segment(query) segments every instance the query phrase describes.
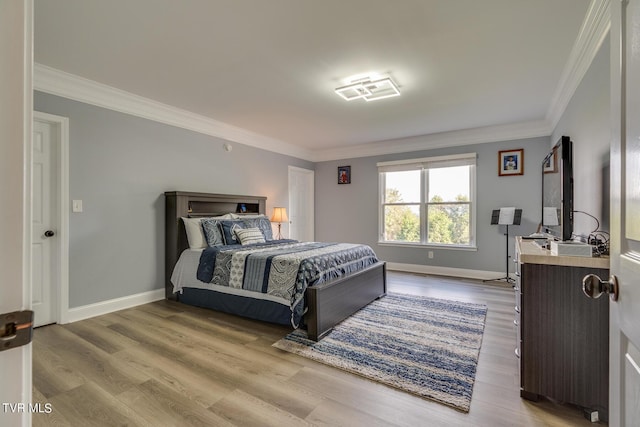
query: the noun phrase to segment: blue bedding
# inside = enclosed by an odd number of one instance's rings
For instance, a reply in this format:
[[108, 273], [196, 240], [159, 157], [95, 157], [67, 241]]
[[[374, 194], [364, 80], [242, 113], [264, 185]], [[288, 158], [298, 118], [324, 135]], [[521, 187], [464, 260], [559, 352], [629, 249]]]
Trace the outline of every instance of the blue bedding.
[[304, 294], [307, 287], [327, 282], [363, 269], [379, 261], [370, 247], [365, 245], [342, 243], [301, 242], [291, 240], [276, 240], [252, 245], [232, 245], [209, 247], [204, 250], [200, 259], [197, 275], [198, 280], [208, 283], [259, 292], [283, 298], [290, 302], [292, 325], [297, 328], [305, 311], [304, 302]]

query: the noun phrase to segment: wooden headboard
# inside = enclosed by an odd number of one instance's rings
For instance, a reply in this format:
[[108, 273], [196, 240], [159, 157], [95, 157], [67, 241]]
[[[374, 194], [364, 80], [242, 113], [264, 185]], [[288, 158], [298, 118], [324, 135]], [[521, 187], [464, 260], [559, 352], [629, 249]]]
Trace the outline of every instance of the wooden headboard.
[[173, 286], [170, 281], [173, 269], [180, 255], [188, 246], [185, 227], [181, 217], [202, 217], [217, 216], [229, 213], [266, 214], [266, 197], [258, 196], [249, 196], [172, 191], [174, 192], [165, 192], [165, 294], [167, 299], [177, 300], [177, 296], [173, 292]]

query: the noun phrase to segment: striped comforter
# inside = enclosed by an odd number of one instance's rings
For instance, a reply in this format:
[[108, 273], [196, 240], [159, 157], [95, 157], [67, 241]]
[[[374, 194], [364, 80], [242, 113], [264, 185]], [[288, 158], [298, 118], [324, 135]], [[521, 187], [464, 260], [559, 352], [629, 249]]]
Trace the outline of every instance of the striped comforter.
[[377, 262], [377, 257], [371, 248], [365, 245], [344, 243], [299, 242], [291, 240], [278, 240], [259, 244], [242, 246], [238, 245], [219, 246], [206, 248], [201, 255], [197, 276], [198, 280], [209, 283], [265, 293], [283, 298], [291, 302], [292, 322], [296, 326], [304, 313], [304, 293], [307, 287], [326, 282], [363, 269]]

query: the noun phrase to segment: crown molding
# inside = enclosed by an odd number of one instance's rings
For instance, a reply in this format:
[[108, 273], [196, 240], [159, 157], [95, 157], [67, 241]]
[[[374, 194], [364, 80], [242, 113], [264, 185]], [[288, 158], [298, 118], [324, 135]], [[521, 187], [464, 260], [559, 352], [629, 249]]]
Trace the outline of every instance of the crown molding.
[[565, 110], [609, 32], [611, 23], [610, 0], [591, 0], [587, 13], [562, 75], [546, 116], [552, 130], [556, 127]]
[[530, 122], [477, 128], [424, 135], [376, 142], [325, 150], [319, 150], [314, 153], [313, 161], [317, 162], [344, 159], [375, 156], [398, 153], [421, 151], [449, 147], [470, 145], [510, 140], [514, 140], [538, 137], [547, 137], [551, 135], [551, 128], [545, 120]]
[[40, 91], [89, 104], [186, 129], [226, 140], [310, 161], [313, 156], [311, 151], [271, 138], [267, 137], [203, 116], [140, 96], [40, 64], [34, 63], [34, 90]]

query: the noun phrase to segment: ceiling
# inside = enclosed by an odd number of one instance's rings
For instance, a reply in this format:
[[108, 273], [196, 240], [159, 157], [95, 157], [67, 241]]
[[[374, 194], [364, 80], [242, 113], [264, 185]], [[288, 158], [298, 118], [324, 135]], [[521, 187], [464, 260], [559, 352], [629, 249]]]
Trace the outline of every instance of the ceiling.
[[[230, 140], [285, 151], [316, 160], [371, 153], [371, 147], [398, 151], [446, 144], [457, 136], [497, 128], [503, 139], [550, 133], [550, 120], [575, 58], [572, 53], [593, 6], [588, 0], [247, 0], [35, 0], [34, 51], [36, 66], [61, 71], [162, 104], [216, 125], [237, 131]], [[345, 101], [333, 92], [350, 77], [372, 72], [390, 75], [403, 95], [373, 102]], [[55, 93], [39, 83], [36, 72], [35, 88]]]

